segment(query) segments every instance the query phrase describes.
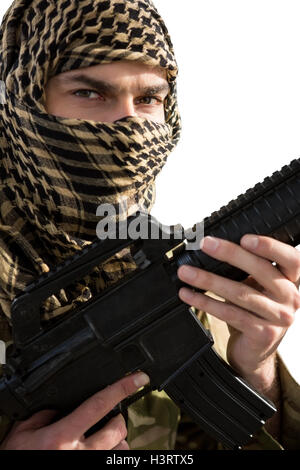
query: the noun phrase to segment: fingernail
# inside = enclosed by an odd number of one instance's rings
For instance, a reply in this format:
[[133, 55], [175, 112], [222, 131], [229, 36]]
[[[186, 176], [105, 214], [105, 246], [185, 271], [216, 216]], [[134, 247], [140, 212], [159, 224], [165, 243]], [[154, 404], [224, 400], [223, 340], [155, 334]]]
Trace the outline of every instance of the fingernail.
[[185, 279], [184, 280], [188, 281], [192, 281], [196, 279], [197, 275], [197, 270], [189, 266], [184, 266], [180, 268], [180, 276]]
[[219, 242], [216, 238], [208, 236], [201, 240], [200, 247], [200, 249], [205, 251], [214, 252], [218, 247], [220, 243]]
[[243, 238], [241, 242], [242, 246], [243, 246], [246, 248], [253, 249], [253, 250], [257, 248], [258, 246], [259, 241], [258, 237], [249, 235]]
[[148, 375], [142, 372], [140, 373], [138, 373], [134, 378], [134, 383], [137, 388], [139, 388], [146, 385], [150, 382], [150, 379]]

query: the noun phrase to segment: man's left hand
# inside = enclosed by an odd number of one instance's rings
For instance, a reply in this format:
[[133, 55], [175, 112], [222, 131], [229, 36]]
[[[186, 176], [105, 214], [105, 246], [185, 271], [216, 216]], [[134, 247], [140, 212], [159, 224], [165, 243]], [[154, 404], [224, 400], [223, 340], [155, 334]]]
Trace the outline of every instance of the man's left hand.
[[300, 307], [299, 281], [300, 277], [300, 252], [295, 248], [269, 237], [252, 235], [245, 235], [241, 240], [241, 245], [217, 238], [204, 237], [201, 247], [202, 251], [212, 257], [241, 269], [250, 275], [244, 282], [237, 282], [203, 270], [199, 268], [183, 266], [178, 269], [178, 276], [182, 281], [204, 291], [210, 291], [221, 297], [227, 301], [219, 301], [204, 294], [195, 292], [187, 288], [180, 289], [179, 296], [186, 303], [210, 314], [226, 322], [230, 332], [227, 355], [229, 362], [252, 384], [263, 391], [271, 387], [274, 376], [275, 353], [288, 328], [292, 325], [295, 313]]

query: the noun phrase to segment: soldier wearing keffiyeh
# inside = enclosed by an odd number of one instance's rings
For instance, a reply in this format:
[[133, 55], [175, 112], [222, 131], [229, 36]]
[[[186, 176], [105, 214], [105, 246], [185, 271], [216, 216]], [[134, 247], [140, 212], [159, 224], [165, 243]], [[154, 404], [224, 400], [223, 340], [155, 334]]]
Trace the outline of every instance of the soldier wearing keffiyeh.
[[[15, 0], [3, 19], [0, 34], [0, 243], [0, 339], [11, 341], [10, 306], [12, 301], [30, 282], [91, 242], [95, 238], [97, 221], [96, 210], [100, 204], [110, 203], [117, 208], [126, 198], [127, 216], [139, 209], [150, 211], [155, 199], [155, 180], [178, 141], [180, 133], [180, 119], [177, 105], [176, 88], [177, 66], [170, 37], [163, 21], [150, 0]], [[164, 70], [170, 88], [165, 101], [165, 123], [160, 123], [140, 117], [128, 117], [111, 123], [55, 116], [47, 112], [45, 90], [50, 79], [62, 73], [123, 60], [137, 62]], [[186, 417], [182, 417], [178, 430], [179, 410], [164, 393], [153, 392], [131, 406], [128, 411], [128, 443], [132, 449], [172, 449], [177, 448], [218, 449], [222, 446], [210, 438]], [[47, 299], [41, 313], [44, 322], [68, 311], [118, 280], [136, 267], [128, 249], [96, 268], [86, 277]], [[293, 435], [300, 422], [296, 397], [299, 392], [283, 364], [278, 358], [283, 398], [288, 397], [283, 405], [283, 440], [291, 448], [295, 447]], [[215, 337], [215, 345], [220, 355], [226, 359], [228, 331], [225, 323], [202, 314], [201, 319], [212, 331]], [[263, 431], [251, 444], [252, 448], [282, 448], [279, 444]], [[11, 425], [5, 417], [0, 418], [0, 438], [6, 435]]]
[[[87, 1], [18, 0], [14, 2], [4, 19], [0, 38], [1, 52], [0, 75], [4, 89], [2, 95], [1, 124], [0, 260], [1, 264], [0, 285], [0, 304], [5, 315], [10, 317], [10, 302], [31, 280], [83, 247], [95, 238], [96, 216], [96, 209], [101, 204], [108, 203], [118, 206], [123, 197], [127, 199], [128, 215], [138, 207], [149, 212], [154, 202], [154, 181], [179, 138], [180, 122], [176, 97], [176, 81], [177, 69], [172, 46], [165, 26], [151, 2]], [[137, 61], [166, 70], [170, 88], [166, 103], [166, 124], [158, 124], [145, 119], [133, 118], [110, 124], [103, 124], [85, 120], [58, 118], [45, 111], [45, 87], [50, 78], [63, 72], [119, 60]], [[130, 255], [114, 258], [108, 265], [96, 269], [85, 283], [48, 300], [44, 307], [46, 319], [67, 310], [70, 304], [88, 297], [83, 289], [89, 285], [89, 291], [105, 287], [134, 267]]]

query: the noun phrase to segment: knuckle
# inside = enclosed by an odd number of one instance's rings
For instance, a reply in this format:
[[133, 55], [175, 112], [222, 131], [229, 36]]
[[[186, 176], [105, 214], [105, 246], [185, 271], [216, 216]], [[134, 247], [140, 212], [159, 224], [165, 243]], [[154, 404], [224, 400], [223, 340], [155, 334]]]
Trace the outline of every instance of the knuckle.
[[131, 378], [124, 378], [120, 383], [120, 390], [123, 397], [127, 397], [128, 395], [132, 394], [136, 387], [134, 387], [132, 382]]
[[249, 329], [248, 332], [250, 338], [251, 336], [252, 341], [255, 341], [256, 345], [260, 345], [259, 346], [264, 348], [273, 345], [277, 338], [277, 329], [275, 326], [271, 325], [264, 325], [260, 323], [259, 323], [255, 325], [249, 325]]
[[[251, 325], [251, 328], [249, 328], [248, 333], [252, 340], [253, 339], [257, 339], [261, 338], [263, 331], [263, 327], [259, 324], [255, 324], [255, 323]], [[250, 326], [250, 323], [247, 324]]]
[[121, 442], [123, 438], [122, 436], [122, 432], [120, 424], [118, 417], [114, 417], [116, 418], [112, 418], [106, 426], [105, 434], [104, 438], [105, 440], [105, 445], [106, 449], [112, 449]]
[[[88, 410], [92, 417], [95, 413], [97, 413], [99, 414], [99, 411], [108, 409], [107, 408], [107, 401], [103, 395], [103, 393], [102, 391], [95, 394], [90, 401], [89, 406], [89, 410]], [[108, 389], [110, 388], [108, 387], [107, 387]], [[110, 391], [108, 390], [107, 390], [108, 392]]]
[[125, 380], [121, 382], [121, 386], [122, 394], [123, 395], [126, 397], [132, 392], [131, 388], [133, 387], [129, 386], [132, 384], [126, 380]]
[[240, 315], [240, 310], [233, 305], [229, 304], [225, 306], [224, 314], [224, 318], [227, 323], [233, 325], [236, 329], [241, 329], [246, 320], [243, 316]]
[[115, 428], [115, 432], [117, 440], [120, 442], [126, 438], [127, 436], [127, 430], [126, 426], [125, 421], [122, 415], [121, 414], [119, 418], [119, 415], [116, 419]]
[[261, 331], [261, 337], [263, 341], [267, 344], [272, 344], [276, 341], [277, 337], [277, 328], [271, 325], [267, 325], [269, 326], [265, 326]]
[[213, 278], [211, 274], [205, 271], [200, 274], [199, 273], [197, 280], [198, 280], [200, 285], [204, 285], [202, 286], [205, 287], [206, 290], [212, 290], [213, 286]]
[[294, 320], [294, 314], [288, 311], [288, 310], [283, 309], [281, 310], [280, 311], [280, 322], [282, 326], [286, 327], [290, 327], [292, 324]]
[[265, 347], [269, 343], [269, 339], [265, 337], [265, 327], [259, 324], [253, 325], [249, 324], [248, 333], [247, 333], [251, 341], [255, 342], [255, 344], [261, 347]]
[[238, 290], [237, 297], [237, 301], [243, 304], [248, 303], [249, 299], [249, 291], [248, 287], [244, 285], [240, 285]]
[[295, 248], [294, 249], [296, 252], [295, 263], [295, 267], [297, 271], [299, 277], [300, 273], [300, 255], [299, 251]]
[[210, 303], [211, 301], [208, 295], [205, 294], [200, 296], [196, 294], [195, 299], [194, 306], [202, 310], [209, 310], [210, 308]]
[[274, 247], [274, 239], [270, 237], [260, 236], [259, 237], [259, 246], [260, 250], [265, 251], [269, 253], [273, 251]]
[[300, 294], [298, 290], [296, 290], [296, 292], [294, 294], [293, 305], [294, 311], [297, 311], [300, 307]]
[[299, 277], [300, 271], [299, 273], [298, 267], [297, 269], [292, 272], [294, 273], [289, 273], [288, 278], [296, 287], [299, 281]]
[[[283, 292], [282, 296], [285, 300], [281, 303], [284, 303], [286, 307], [285, 308], [289, 308], [292, 312], [294, 314], [300, 307], [300, 293], [297, 288], [294, 285], [292, 289], [288, 289], [287, 292]], [[284, 309], [283, 310], [283, 315], [284, 313]]]
[[90, 446], [95, 450], [111, 450], [122, 442], [127, 436], [127, 431], [124, 419], [122, 415], [118, 415], [110, 420], [103, 430], [98, 433], [97, 437]]
[[221, 254], [225, 254], [223, 255], [227, 257], [225, 258], [231, 259], [236, 255], [238, 246], [232, 242], [224, 241], [221, 245], [220, 251], [221, 249]]

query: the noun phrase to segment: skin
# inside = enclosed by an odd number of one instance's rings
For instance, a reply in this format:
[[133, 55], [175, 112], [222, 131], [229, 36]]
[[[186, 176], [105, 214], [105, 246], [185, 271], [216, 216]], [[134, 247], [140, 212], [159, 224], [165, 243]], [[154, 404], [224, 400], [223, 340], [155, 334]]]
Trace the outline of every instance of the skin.
[[144, 118], [161, 123], [165, 122], [164, 102], [169, 90], [169, 86], [166, 77], [166, 72], [159, 68], [154, 68], [137, 62], [122, 61], [114, 63], [94, 66], [60, 74], [50, 79], [46, 87], [46, 108], [49, 114], [64, 117], [92, 120], [99, 122], [107, 122], [111, 123], [128, 116]]
[[[295, 312], [300, 306], [299, 284], [300, 274], [300, 253], [294, 248], [271, 238], [245, 235], [239, 245], [223, 240], [206, 237], [202, 242], [201, 249], [212, 257], [228, 263], [250, 274], [245, 282], [232, 281], [197, 268], [183, 266], [178, 269], [178, 277], [187, 284], [205, 291], [211, 291], [223, 298], [226, 302], [221, 302], [187, 288], [182, 288], [179, 293], [181, 300], [192, 306], [205, 311], [227, 323], [230, 333], [227, 355], [231, 364], [248, 382], [275, 402], [279, 411], [267, 424], [268, 431], [278, 438], [280, 419], [280, 392], [276, 368], [276, 351], [287, 330], [293, 322]], [[164, 123], [164, 101], [169, 91], [164, 71], [140, 64], [123, 61], [64, 73], [50, 79], [46, 87], [46, 108], [49, 113], [57, 116], [92, 120], [100, 122], [113, 122], [128, 116], [141, 117]], [[100, 431], [85, 440], [84, 433], [111, 410], [115, 405], [150, 380], [146, 375], [135, 375], [127, 377], [96, 394], [66, 417], [55, 422], [54, 411], [42, 411], [24, 422], [16, 424], [2, 445], [1, 449], [88, 449], [125, 450], [129, 447], [125, 440], [127, 432], [124, 420], [120, 415], [112, 420]], [[102, 82], [97, 87], [86, 84], [87, 78]], [[69, 79], [79, 74], [83, 77], [75, 82]], [[255, 247], [248, 243], [252, 240], [257, 242]], [[133, 383], [138, 376], [142, 381]]]
[[35, 414], [27, 420], [15, 424], [13, 428], [2, 444], [1, 450], [128, 450], [126, 439], [127, 431], [124, 419], [120, 414], [112, 419], [99, 431], [86, 439], [84, 433], [100, 420], [121, 401], [138, 390], [142, 386], [149, 382], [149, 377], [142, 373], [137, 373], [126, 377], [97, 393], [83, 403], [70, 414], [54, 423], [56, 413], [52, 410], [46, 410]]

